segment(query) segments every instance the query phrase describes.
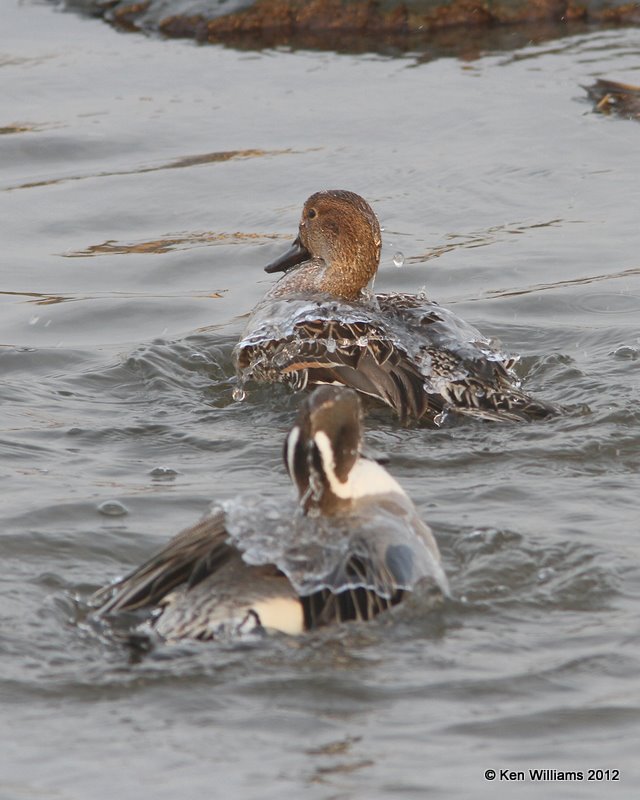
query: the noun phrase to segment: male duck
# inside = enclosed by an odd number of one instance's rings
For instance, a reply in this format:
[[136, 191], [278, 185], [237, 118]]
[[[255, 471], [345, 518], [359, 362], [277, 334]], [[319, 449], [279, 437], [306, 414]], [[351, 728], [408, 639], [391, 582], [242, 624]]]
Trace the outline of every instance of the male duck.
[[421, 521], [408, 495], [381, 465], [361, 456], [362, 434], [360, 400], [355, 392], [344, 387], [321, 386], [303, 401], [296, 423], [289, 432], [284, 445], [284, 462], [298, 493], [297, 513], [284, 509], [281, 500], [266, 508], [264, 501], [227, 503], [174, 538], [156, 555], [121, 580], [100, 590], [91, 598], [98, 617], [125, 610], [153, 609], [149, 624], [165, 640], [227, 638], [271, 629], [291, 634], [335, 622], [366, 620], [396, 604], [420, 583], [429, 602], [437, 602], [449, 592], [437, 545], [429, 527]]
[[349, 191], [329, 190], [313, 194], [304, 205], [298, 236], [288, 252], [265, 268], [267, 272], [286, 271], [253, 312], [243, 337], [233, 352], [239, 379], [289, 383], [295, 389], [322, 383], [347, 385], [392, 407], [403, 421], [422, 418], [439, 424], [448, 412], [495, 420], [543, 419], [557, 413], [557, 409], [522, 392], [512, 369], [517, 359], [498, 351], [480, 332], [441, 306], [419, 295], [396, 294], [372, 295], [367, 289], [377, 273], [382, 237], [375, 213], [363, 198]]

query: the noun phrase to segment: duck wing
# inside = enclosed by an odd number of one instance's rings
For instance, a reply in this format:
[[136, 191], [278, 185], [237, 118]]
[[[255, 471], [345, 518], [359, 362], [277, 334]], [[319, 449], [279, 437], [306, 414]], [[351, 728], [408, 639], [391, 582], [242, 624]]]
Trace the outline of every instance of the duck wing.
[[[403, 531], [391, 508], [381, 515], [379, 507], [376, 512], [376, 520], [370, 519], [352, 528], [348, 540], [348, 546], [331, 571], [318, 580], [318, 589], [301, 596], [310, 627], [349, 620], [368, 620], [400, 602], [407, 591], [413, 592], [420, 583], [422, 598], [438, 604], [448, 592], [448, 584], [437, 555], [424, 546], [423, 542], [413, 535], [407, 536], [407, 527]], [[414, 520], [414, 525], [422, 526], [430, 536], [430, 530], [418, 520]]]
[[234, 353], [240, 379], [285, 383], [298, 390], [313, 384], [334, 383], [348, 386], [393, 408], [403, 423], [412, 418], [436, 421], [439, 415], [450, 412], [493, 420], [510, 421], [544, 418], [557, 413], [557, 409], [522, 392], [513, 368], [518, 359], [500, 351], [476, 329], [449, 311], [416, 295], [392, 294], [376, 296], [370, 304], [339, 301], [278, 299], [264, 304], [256, 310], [248, 325], [248, 333], [236, 347]]
[[376, 296], [379, 306], [386, 319], [392, 336], [396, 338], [402, 337], [407, 344], [407, 357], [417, 366], [424, 381], [424, 391], [430, 396], [440, 396], [445, 411], [497, 421], [521, 421], [547, 418], [560, 412], [557, 407], [533, 397], [521, 390], [519, 380], [514, 370], [518, 357], [499, 349], [497, 345], [451, 311], [417, 295], [390, 294]]
[[237, 551], [228, 541], [224, 511], [215, 508], [212, 513], [193, 526], [181, 532], [154, 556], [120, 580], [96, 592], [90, 599], [90, 604], [98, 607], [97, 615], [101, 615], [126, 610], [132, 611], [157, 606], [174, 588], [183, 585], [191, 588], [220, 569]]
[[431, 531], [419, 518], [414, 506], [404, 495], [379, 496], [375, 503], [363, 503], [344, 516], [307, 516], [287, 514], [283, 507], [249, 501], [226, 501], [225, 506], [230, 540], [241, 550], [244, 563], [251, 565], [264, 564], [267, 559], [286, 577], [303, 604], [306, 627], [311, 628], [336, 622], [369, 619], [398, 602], [407, 591], [412, 591], [418, 583], [423, 584], [439, 598], [448, 593], [448, 585]]
[[438, 398], [428, 398], [423, 391], [423, 376], [403, 350], [391, 341], [384, 327], [367, 322], [333, 320], [326, 322], [319, 320], [309, 320], [297, 327], [294, 335], [301, 343], [294, 356], [281, 370], [284, 381], [298, 388], [302, 384], [339, 384], [348, 386], [363, 394], [376, 399], [395, 409], [402, 421], [423, 416], [428, 412], [435, 414], [441, 410], [442, 404]]
[[442, 410], [443, 402], [439, 397], [428, 398], [423, 391], [424, 378], [398, 341], [391, 339], [383, 320], [376, 320], [367, 306], [339, 301], [278, 300], [269, 302], [256, 310], [248, 325], [248, 333], [235, 348], [234, 355], [240, 379], [285, 383], [297, 391], [313, 384], [338, 384], [348, 386], [395, 409], [402, 420], [423, 417], [428, 412], [435, 414]]

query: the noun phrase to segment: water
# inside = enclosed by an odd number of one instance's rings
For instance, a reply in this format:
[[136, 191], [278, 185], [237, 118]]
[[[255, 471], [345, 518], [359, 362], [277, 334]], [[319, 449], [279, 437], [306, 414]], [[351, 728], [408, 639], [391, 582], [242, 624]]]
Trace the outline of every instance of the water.
[[[28, 3], [6, 2], [0, 51], [1, 126], [18, 130], [0, 135], [1, 313], [2, 628], [1, 798], [268, 797], [355, 798], [636, 797], [640, 716], [640, 572], [638, 568], [640, 280], [638, 249], [639, 125], [592, 114], [580, 86], [601, 75], [638, 84], [639, 31], [596, 32], [465, 61], [281, 51], [245, 52], [118, 34], [104, 24]], [[260, 271], [294, 235], [303, 199], [324, 186], [352, 189], [371, 201], [386, 231], [378, 291], [426, 291], [523, 358], [519, 369], [528, 389], [574, 408], [568, 416], [537, 425], [444, 424], [440, 429], [401, 429], [383, 409], [369, 416], [367, 446], [390, 457], [390, 467], [435, 530], [456, 600], [439, 615], [411, 603], [391, 620], [237, 649], [224, 645], [163, 647], [138, 658], [86, 623], [74, 601], [133, 566], [218, 500], [244, 493], [289, 497], [280, 451], [298, 401], [280, 388], [248, 388], [244, 402], [235, 402], [231, 353], [249, 310], [273, 282]], [[582, 769], [585, 781], [511, 784], [484, 780], [485, 769]], [[586, 780], [588, 768], [620, 769], [622, 780], [605, 785]], [[391, 264], [396, 250], [406, 255], [402, 270]]]

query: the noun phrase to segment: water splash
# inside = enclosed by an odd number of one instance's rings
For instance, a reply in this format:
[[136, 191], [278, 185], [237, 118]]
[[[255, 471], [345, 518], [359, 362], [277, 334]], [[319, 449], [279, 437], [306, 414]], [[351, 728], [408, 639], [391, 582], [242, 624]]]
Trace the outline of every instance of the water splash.
[[337, 343], [335, 339], [332, 337], [327, 337], [326, 342], [326, 348], [329, 353], [333, 353], [335, 352], [337, 347]]
[[233, 389], [232, 396], [233, 400], [237, 402], [242, 402], [246, 397], [246, 393], [243, 387], [237, 386]]
[[120, 501], [114, 500], [107, 500], [99, 504], [97, 508], [98, 512], [106, 516], [115, 517], [123, 516], [129, 513], [128, 509]]
[[393, 257], [393, 262], [396, 268], [400, 268], [404, 265], [405, 261], [404, 255], [401, 251], [397, 251]]

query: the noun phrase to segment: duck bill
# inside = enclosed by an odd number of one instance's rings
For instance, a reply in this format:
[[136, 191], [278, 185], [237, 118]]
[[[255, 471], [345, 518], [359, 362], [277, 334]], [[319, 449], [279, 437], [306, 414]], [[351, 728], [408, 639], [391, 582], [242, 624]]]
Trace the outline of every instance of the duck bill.
[[289, 249], [278, 258], [267, 265], [264, 269], [267, 273], [285, 272], [299, 264], [309, 259], [310, 255], [306, 248], [301, 244], [298, 236]]

